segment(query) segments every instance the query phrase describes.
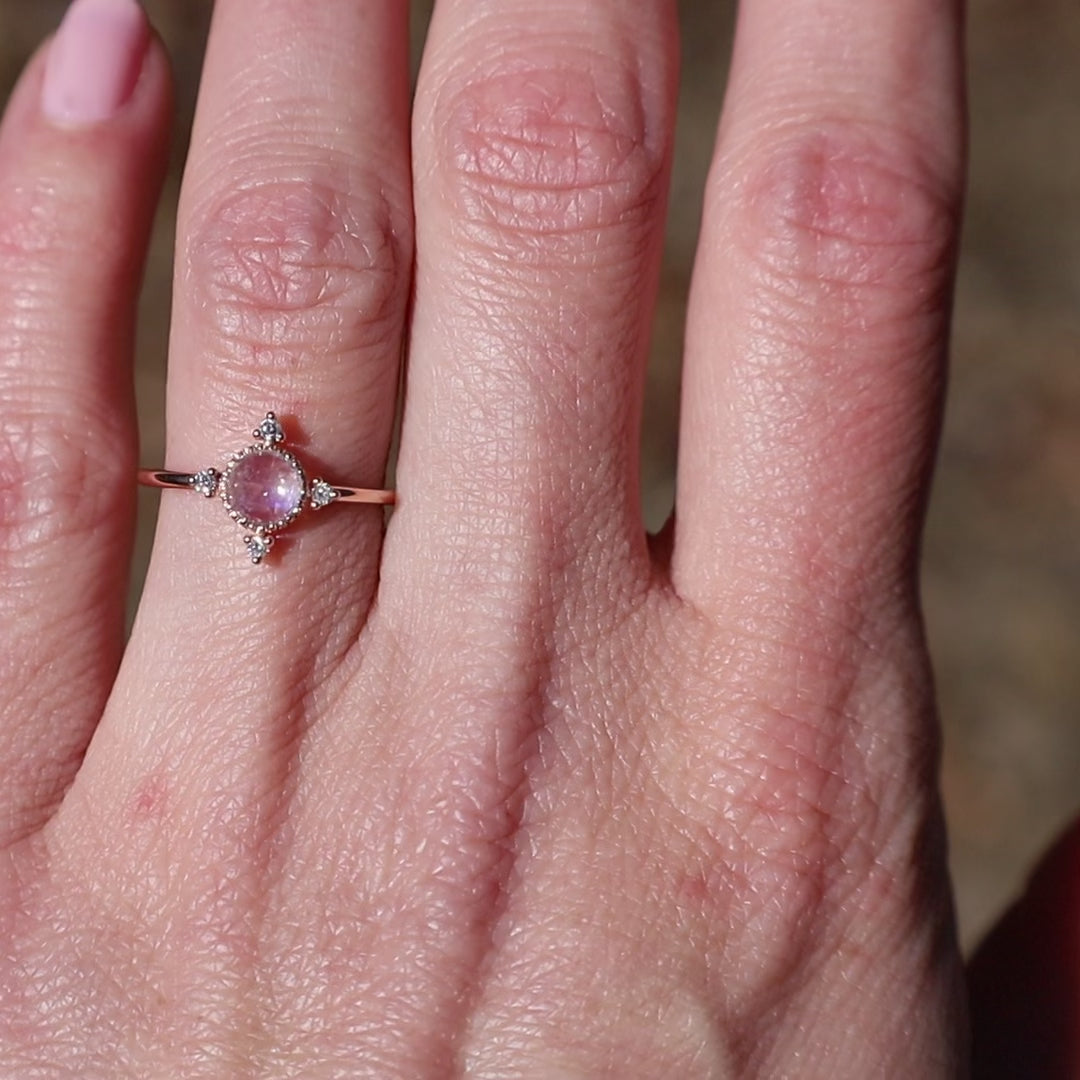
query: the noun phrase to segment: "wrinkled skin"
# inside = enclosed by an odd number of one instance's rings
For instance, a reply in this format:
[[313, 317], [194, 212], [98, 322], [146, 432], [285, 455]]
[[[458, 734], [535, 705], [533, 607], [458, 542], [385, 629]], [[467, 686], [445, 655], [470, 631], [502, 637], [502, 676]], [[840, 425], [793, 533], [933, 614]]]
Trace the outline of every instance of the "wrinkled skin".
[[645, 536], [638, 500], [638, 422], [667, 191], [677, 73], [675, 7], [666, 0], [439, 0], [411, 110], [404, 3], [385, 0], [218, 0], [181, 204], [168, 394], [168, 466], [188, 470], [219, 462], [274, 408], [313, 472], [380, 487], [388, 453], [403, 340], [409, 345], [395, 512], [339, 506], [298, 524], [261, 567], [246, 564], [241, 535], [215, 503], [167, 491], [138, 622], [125, 649], [122, 621], [136, 458], [129, 369], [134, 299], [162, 166], [169, 104], [166, 60], [151, 38], [131, 100], [93, 124], [53, 123], [39, 106], [47, 52], [32, 60], [9, 105], [0, 140], [0, 836], [0, 1075], [13, 1078], [507, 1078], [957, 1077], [966, 1071], [965, 1021], [936, 790], [936, 727], [914, 583], [918, 538], [938, 416], [963, 160], [959, 9], [948, 0], [745, 0], [705, 212], [687, 330], [676, 518], [657, 539]]

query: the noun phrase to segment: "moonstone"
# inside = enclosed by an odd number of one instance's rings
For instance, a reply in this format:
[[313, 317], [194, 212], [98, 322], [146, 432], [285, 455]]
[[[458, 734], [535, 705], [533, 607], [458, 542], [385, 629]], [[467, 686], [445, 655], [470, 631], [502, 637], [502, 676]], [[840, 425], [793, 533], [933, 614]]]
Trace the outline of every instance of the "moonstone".
[[304, 482], [299, 470], [280, 454], [269, 450], [251, 452], [232, 467], [227, 480], [227, 494], [230, 507], [254, 525], [270, 526], [283, 521], [298, 511], [302, 503], [304, 494]]

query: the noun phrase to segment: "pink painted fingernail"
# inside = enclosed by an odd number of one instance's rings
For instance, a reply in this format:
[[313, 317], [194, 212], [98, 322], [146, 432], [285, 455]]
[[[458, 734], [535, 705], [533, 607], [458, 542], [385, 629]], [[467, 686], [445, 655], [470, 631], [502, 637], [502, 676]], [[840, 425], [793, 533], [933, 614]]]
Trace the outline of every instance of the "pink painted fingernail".
[[73, 0], [50, 47], [42, 93], [42, 110], [48, 118], [61, 125], [84, 126], [109, 119], [128, 101], [138, 80], [149, 40], [148, 23], [137, 0]]

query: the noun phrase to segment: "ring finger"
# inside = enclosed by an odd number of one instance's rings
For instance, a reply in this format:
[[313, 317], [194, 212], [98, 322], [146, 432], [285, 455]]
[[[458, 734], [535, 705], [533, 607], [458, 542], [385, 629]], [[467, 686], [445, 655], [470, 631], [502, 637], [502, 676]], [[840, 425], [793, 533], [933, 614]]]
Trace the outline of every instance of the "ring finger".
[[[179, 211], [168, 399], [167, 466], [187, 473], [222, 464], [230, 452], [252, 443], [252, 429], [269, 409], [277, 413], [309, 476], [366, 487], [381, 487], [392, 426], [411, 251], [411, 211], [408, 144], [407, 5], [395, 0], [218, 0], [215, 10]], [[251, 566], [241, 529], [229, 521], [219, 502], [187, 492], [164, 492], [153, 561], [114, 700], [87, 765], [148, 772], [167, 759], [172, 773], [197, 779], [206, 773], [183, 762], [228, 759], [255, 784], [279, 764], [279, 726], [300, 721], [297, 708], [357, 636], [376, 580], [383, 513], [375, 506], [332, 506], [308, 528], [302, 516], [263, 565]], [[159, 714], [151, 718], [123, 707], [153, 681]], [[211, 708], [237, 717], [227, 733], [199, 721]]]

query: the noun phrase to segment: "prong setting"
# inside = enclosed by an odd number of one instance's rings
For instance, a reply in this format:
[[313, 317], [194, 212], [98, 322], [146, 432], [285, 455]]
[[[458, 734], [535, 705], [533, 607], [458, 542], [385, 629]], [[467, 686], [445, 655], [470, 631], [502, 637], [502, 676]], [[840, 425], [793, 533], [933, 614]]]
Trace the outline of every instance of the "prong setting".
[[253, 431], [254, 437], [263, 441], [266, 446], [275, 446], [285, 441], [285, 433], [274, 412], [270, 411], [266, 413], [265, 417]]
[[326, 507], [339, 498], [339, 491], [332, 485], [321, 479], [316, 479], [311, 483], [309, 497], [312, 508], [317, 510]]
[[244, 536], [244, 542], [253, 565], [258, 565], [266, 557], [275, 542], [273, 535], [260, 531]]
[[217, 492], [221, 474], [215, 468], [207, 468], [193, 475], [191, 486], [193, 490], [207, 498], [213, 497]]
[[297, 457], [280, 445], [287, 440], [284, 429], [273, 412], [267, 412], [252, 432], [255, 442], [231, 453], [222, 470], [207, 468], [191, 473], [167, 469], [139, 468], [137, 482], [148, 487], [182, 489], [195, 492], [207, 498], [219, 496], [228, 515], [246, 531], [243, 541], [251, 562], [258, 565], [268, 556], [278, 536], [306, 509], [319, 510], [335, 502], [362, 503], [385, 507], [394, 505], [397, 497], [393, 491], [336, 485], [319, 478], [310, 481]]

